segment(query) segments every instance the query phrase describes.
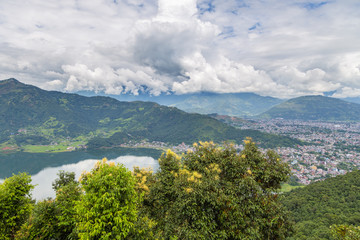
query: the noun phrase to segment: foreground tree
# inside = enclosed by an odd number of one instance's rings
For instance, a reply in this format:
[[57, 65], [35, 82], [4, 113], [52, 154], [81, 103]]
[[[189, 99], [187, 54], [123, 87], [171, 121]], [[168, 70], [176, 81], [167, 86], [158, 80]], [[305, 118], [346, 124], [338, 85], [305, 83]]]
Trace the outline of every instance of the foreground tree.
[[61, 171], [58, 173], [58, 177], [53, 184], [53, 188], [56, 192], [56, 199], [55, 199], [57, 211], [57, 223], [56, 230], [58, 239], [78, 239], [76, 229], [76, 214], [75, 207], [81, 197], [82, 193], [79, 182], [75, 180], [75, 172], [67, 172]]
[[30, 192], [34, 187], [31, 183], [31, 177], [25, 173], [22, 173], [6, 179], [0, 186], [0, 239], [14, 239], [16, 232], [27, 219], [32, 209], [32, 202]]
[[15, 239], [20, 240], [51, 239], [59, 239], [56, 227], [58, 222], [57, 221], [57, 215], [58, 213], [56, 207], [55, 201], [49, 198], [50, 199], [40, 201], [35, 204], [32, 212], [26, 223], [23, 224], [20, 229], [17, 233]]
[[158, 236], [167, 239], [283, 239], [290, 233], [291, 227], [279, 202], [277, 191], [280, 187], [280, 183], [287, 180], [290, 172], [288, 165], [282, 162], [274, 152], [270, 151], [264, 154], [260, 152], [251, 139], [247, 139], [244, 150], [238, 154], [232, 145], [221, 148], [212, 143], [206, 143], [194, 144], [194, 151], [190, 151], [181, 157], [169, 151], [159, 159], [160, 170], [149, 183], [141, 179], [144, 193], [144, 208], [149, 217], [157, 222], [155, 229]]
[[80, 181], [85, 192], [76, 206], [77, 217], [77, 228], [80, 239], [125, 239], [132, 229], [137, 219], [137, 214], [138, 196], [135, 190], [135, 181], [131, 173], [122, 165], [116, 165], [112, 162], [108, 163], [104, 157], [103, 161], [99, 161], [91, 171], [83, 174]]
[[74, 239], [78, 239], [75, 227], [76, 225], [76, 213], [74, 208], [77, 201], [80, 199], [81, 191], [79, 184], [75, 179], [75, 173], [71, 172], [60, 171], [57, 178], [53, 184], [53, 188], [56, 192], [56, 199], [47, 199], [36, 203], [32, 212], [26, 223], [22, 225], [21, 229], [17, 232], [16, 239], [22, 239], [26, 240], [37, 239], [52, 239], [57, 240]]

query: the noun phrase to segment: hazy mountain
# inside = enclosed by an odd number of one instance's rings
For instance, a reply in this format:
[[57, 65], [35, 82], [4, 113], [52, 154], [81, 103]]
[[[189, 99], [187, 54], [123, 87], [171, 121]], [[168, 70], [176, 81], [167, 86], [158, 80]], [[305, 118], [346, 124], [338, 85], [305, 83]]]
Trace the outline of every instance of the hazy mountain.
[[292, 119], [309, 120], [339, 121], [358, 121], [360, 118], [360, 104], [352, 103], [348, 102], [338, 99], [329, 97], [319, 96], [304, 96], [302, 97], [294, 98], [284, 102], [272, 108], [259, 116], [261, 118], [265, 118], [269, 119], [274, 118]]
[[[121, 101], [150, 101], [169, 106], [174, 106], [184, 111], [191, 113], [196, 113], [207, 114], [216, 113], [221, 115], [240, 116], [252, 116], [257, 115], [266, 111], [285, 100], [269, 97], [265, 97], [252, 93], [217, 93], [201, 92], [199, 93], [178, 95], [172, 94], [162, 94], [158, 96], [152, 96], [146, 93], [141, 93], [136, 96], [128, 94], [116, 95], [108, 95], [100, 93], [100, 95], [109, 96], [117, 99]], [[86, 96], [93, 96], [98, 95], [93, 92], [82, 91], [77, 93]]]
[[172, 105], [185, 111], [206, 114], [216, 113], [221, 115], [240, 116], [252, 116], [257, 115], [266, 111], [272, 107], [284, 101], [276, 98], [269, 97], [265, 97], [252, 93], [229, 93], [225, 94], [209, 93], [201, 93], [203, 94], [194, 95]]
[[342, 100], [354, 103], [360, 104], [360, 97], [350, 97], [346, 98], [343, 98]]
[[[151, 102], [122, 102], [109, 97], [86, 97], [75, 94], [70, 94], [52, 91], [46, 91], [30, 85], [26, 85], [14, 79], [0, 81], [0, 143], [12, 138], [16, 138], [20, 135], [23, 139], [18, 140], [33, 144], [40, 143], [45, 144], [55, 136], [74, 137], [91, 134], [96, 137], [91, 140], [91, 145], [99, 147], [104, 145], [108, 146], [117, 145], [123, 141], [144, 139], [167, 142], [176, 144], [181, 142], [190, 143], [201, 140], [213, 140], [217, 142], [228, 140], [233, 140], [240, 143], [247, 136], [253, 137], [257, 141], [269, 147], [280, 145], [289, 146], [301, 143], [292, 139], [252, 130], [241, 130], [233, 128], [210, 117], [198, 114], [190, 114], [173, 107], [167, 107]], [[18, 134], [24, 129], [30, 133], [26, 134]]]

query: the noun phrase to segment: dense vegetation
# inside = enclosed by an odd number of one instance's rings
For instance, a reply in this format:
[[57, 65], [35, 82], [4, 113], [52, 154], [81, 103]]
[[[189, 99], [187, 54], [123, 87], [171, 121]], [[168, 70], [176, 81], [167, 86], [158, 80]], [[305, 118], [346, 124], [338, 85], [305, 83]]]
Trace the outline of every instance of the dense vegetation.
[[279, 118], [288, 119], [311, 120], [336, 121], [358, 121], [360, 118], [360, 104], [352, 103], [344, 101], [339, 99], [321, 96], [305, 96], [292, 99], [282, 103], [272, 108], [259, 116], [261, 118]]
[[7, 179], [0, 185], [1, 191], [0, 233], [1, 239], [283, 239], [291, 233], [291, 225], [279, 201], [278, 192], [281, 183], [288, 178], [290, 169], [274, 152], [261, 153], [252, 141], [248, 138], [244, 150], [239, 153], [230, 145], [220, 148], [213, 143], [203, 142], [194, 145], [194, 151], [190, 151], [182, 156], [178, 156], [170, 150], [159, 159], [160, 169], [156, 174], [149, 170], [135, 168], [132, 174], [121, 165], [116, 165], [103, 159], [89, 172], [83, 173], [78, 183], [73, 173], [59, 172], [59, 178], [52, 184], [56, 194], [56, 199], [47, 199], [33, 204], [29, 195], [31, 189], [30, 178], [27, 174], [15, 175]]
[[227, 140], [240, 142], [247, 136], [251, 136], [254, 140], [267, 147], [284, 146], [291, 146], [302, 143], [297, 140], [257, 131], [235, 129], [210, 117], [198, 114], [190, 114], [173, 107], [162, 106], [151, 102], [120, 102], [110, 97], [86, 97], [75, 94], [69, 94], [42, 90], [36, 87], [23, 84], [14, 79], [0, 81], [0, 138], [3, 142], [9, 140], [14, 144], [22, 145], [31, 144], [46, 144], [53, 141], [55, 137], [72, 138], [83, 136], [93, 140], [89, 142], [89, 146], [95, 147], [119, 145], [120, 143], [132, 140], [146, 139], [150, 141], [159, 141], [174, 144], [179, 144], [183, 142], [190, 144], [200, 140], [212, 140], [216, 142], [221, 142]]
[[291, 213], [291, 217], [295, 222], [295, 228], [296, 232], [291, 239], [317, 240], [326, 239], [331, 239], [330, 226], [334, 224], [338, 225], [343, 224], [358, 226], [360, 225], [360, 171], [358, 170], [334, 178], [330, 178], [320, 182], [313, 183], [305, 187], [296, 189], [286, 194], [282, 202]]

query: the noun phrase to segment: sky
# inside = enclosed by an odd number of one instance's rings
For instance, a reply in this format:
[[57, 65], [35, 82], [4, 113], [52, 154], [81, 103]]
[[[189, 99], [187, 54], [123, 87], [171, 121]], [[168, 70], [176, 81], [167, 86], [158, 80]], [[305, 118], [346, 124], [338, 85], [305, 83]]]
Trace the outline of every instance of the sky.
[[360, 97], [360, 1], [354, 0], [178, 0], [13, 0], [0, 0], [0, 79], [15, 78], [22, 82], [50, 90], [73, 92], [85, 90], [113, 94], [140, 94], [145, 92], [155, 96], [162, 94], [181, 94], [199, 92], [233, 93], [238, 92], [252, 92], [265, 96], [284, 98], [327, 93], [335, 97]]

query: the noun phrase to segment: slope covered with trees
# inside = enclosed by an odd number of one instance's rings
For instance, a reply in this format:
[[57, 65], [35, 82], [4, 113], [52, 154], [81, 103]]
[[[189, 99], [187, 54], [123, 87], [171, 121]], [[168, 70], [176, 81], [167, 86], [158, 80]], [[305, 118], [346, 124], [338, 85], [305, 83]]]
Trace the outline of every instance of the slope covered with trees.
[[287, 101], [279, 104], [264, 113], [259, 115], [260, 118], [279, 118], [288, 119], [311, 120], [336, 121], [358, 121], [360, 118], [360, 104], [352, 103], [348, 102], [338, 99], [329, 97], [319, 96], [304, 96], [302, 97], [294, 98]]
[[313, 183], [303, 188], [299, 188], [285, 194], [285, 197], [282, 202], [291, 213], [291, 217], [295, 222], [295, 233], [291, 239], [303, 239], [312, 240], [331, 239], [330, 226], [334, 224], [340, 225], [345, 224], [349, 225], [360, 226], [360, 171], [358, 170], [336, 177], [327, 179], [321, 182]]
[[212, 140], [218, 142], [229, 140], [240, 142], [247, 136], [251, 136], [258, 142], [265, 144], [267, 142], [269, 148], [280, 145], [289, 146], [302, 143], [294, 139], [248, 130], [244, 131], [236, 129], [207, 116], [196, 114], [190, 114], [173, 107], [162, 106], [151, 102], [120, 102], [110, 97], [86, 97], [75, 94], [70, 94], [43, 90], [33, 86], [23, 84], [14, 79], [0, 81], [0, 143], [10, 139], [18, 145], [27, 144], [49, 144], [54, 137], [68, 137], [73, 138], [86, 135], [89, 139], [95, 137], [88, 145], [95, 147], [120, 145], [124, 141], [145, 139], [178, 144], [183, 142], [190, 143], [201, 140]]

